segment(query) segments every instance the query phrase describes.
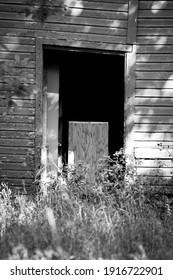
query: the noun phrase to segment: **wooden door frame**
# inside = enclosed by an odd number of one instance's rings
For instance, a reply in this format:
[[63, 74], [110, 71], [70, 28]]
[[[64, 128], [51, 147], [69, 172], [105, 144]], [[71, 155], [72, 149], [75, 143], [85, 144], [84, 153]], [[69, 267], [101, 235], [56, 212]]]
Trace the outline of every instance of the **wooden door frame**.
[[[35, 151], [35, 161], [36, 171], [40, 170], [41, 167], [47, 166], [47, 150], [46, 127], [47, 118], [46, 111], [46, 106], [44, 90], [43, 81], [43, 50], [45, 47], [48, 48], [54, 47], [58, 50], [65, 50], [67, 46], [65, 46], [63, 42], [52, 37], [47, 35], [47, 38], [39, 37], [39, 33], [36, 40], [36, 84], [39, 90], [36, 99], [36, 128]], [[71, 48], [69, 45], [67, 50], [71, 51], [99, 53], [106, 54], [116, 55], [120, 55], [120, 54], [125, 56], [125, 76], [124, 78], [125, 86], [124, 95], [125, 93], [124, 116], [124, 146], [128, 153], [132, 152], [133, 146], [134, 114], [134, 107], [135, 85], [135, 71], [136, 53], [136, 49], [135, 45], [128, 44], [123, 47], [118, 45], [117, 46], [115, 51], [100, 49], [75, 48]]]
[[135, 114], [135, 101], [136, 81], [136, 45], [133, 45], [133, 51], [125, 54], [125, 99], [124, 110], [125, 114], [124, 123], [125, 131], [124, 138], [124, 146], [126, 154], [132, 154], [134, 150], [134, 134]]

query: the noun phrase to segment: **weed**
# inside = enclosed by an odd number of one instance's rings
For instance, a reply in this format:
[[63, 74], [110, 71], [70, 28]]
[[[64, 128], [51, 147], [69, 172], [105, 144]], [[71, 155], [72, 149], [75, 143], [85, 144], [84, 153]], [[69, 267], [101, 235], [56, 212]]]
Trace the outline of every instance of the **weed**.
[[[84, 163], [79, 162], [71, 169], [66, 168], [57, 179], [53, 177], [49, 174], [45, 181], [40, 182], [43, 188], [40, 189], [35, 196], [23, 195], [16, 195], [14, 196], [6, 184], [1, 184], [0, 211], [0, 258], [5, 259], [173, 259], [173, 229], [172, 214], [169, 203], [165, 202], [166, 208], [164, 219], [158, 215], [158, 209], [151, 198], [152, 196], [149, 185], [143, 186], [140, 179], [135, 176], [135, 172], [132, 162], [127, 166], [127, 158], [121, 149], [113, 158], [105, 157], [99, 163], [95, 173], [91, 180], [87, 172], [88, 168]], [[46, 195], [42, 190], [46, 188]]]

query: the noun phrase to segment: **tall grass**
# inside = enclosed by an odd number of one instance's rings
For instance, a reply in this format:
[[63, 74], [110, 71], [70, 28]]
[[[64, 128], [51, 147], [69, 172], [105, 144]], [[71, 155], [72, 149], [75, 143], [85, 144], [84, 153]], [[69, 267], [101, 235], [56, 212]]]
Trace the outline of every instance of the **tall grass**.
[[47, 182], [42, 182], [42, 185], [46, 184], [47, 194], [39, 190], [36, 195], [14, 195], [5, 184], [1, 184], [0, 211], [0, 258], [3, 259], [173, 259], [173, 226], [172, 215], [170, 211], [165, 210], [165, 214], [164, 219], [145, 193], [143, 188], [139, 180], [134, 180], [134, 170], [132, 166], [127, 168], [124, 164], [125, 160], [123, 153], [121, 152], [116, 154], [114, 159], [106, 158], [100, 162], [95, 175], [95, 178], [91, 180], [87, 174], [86, 165], [79, 162], [74, 169], [64, 173], [63, 172], [57, 180], [48, 175]]

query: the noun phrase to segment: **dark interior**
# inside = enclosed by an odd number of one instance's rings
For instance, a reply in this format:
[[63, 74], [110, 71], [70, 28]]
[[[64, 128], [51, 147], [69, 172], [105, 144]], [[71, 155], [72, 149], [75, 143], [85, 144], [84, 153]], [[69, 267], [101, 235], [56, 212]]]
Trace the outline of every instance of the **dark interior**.
[[45, 60], [53, 61], [53, 62], [57, 61], [60, 66], [60, 87], [59, 91], [60, 95], [60, 103], [62, 114], [63, 129], [60, 141], [62, 143], [61, 154], [66, 158], [68, 146], [68, 121], [80, 121], [109, 122], [109, 154], [111, 155], [116, 151], [123, 147], [124, 129], [124, 56], [120, 55], [102, 54], [86, 52], [81, 52], [58, 50], [45, 50]]

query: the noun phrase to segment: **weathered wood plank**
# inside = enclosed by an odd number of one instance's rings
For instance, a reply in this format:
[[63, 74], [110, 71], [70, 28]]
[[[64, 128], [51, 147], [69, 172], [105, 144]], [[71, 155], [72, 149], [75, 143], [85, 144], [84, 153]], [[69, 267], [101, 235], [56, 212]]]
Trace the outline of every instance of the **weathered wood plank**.
[[29, 139], [31, 140], [35, 138], [35, 133], [34, 129], [33, 132], [27, 131], [17, 130], [13, 130], [3, 129], [5, 130], [0, 130], [1, 138], [2, 139], [6, 138], [6, 139], [10, 138], [8, 139]]
[[[17, 106], [27, 108], [35, 108], [35, 100], [25, 100], [12, 98], [13, 106]], [[0, 99], [0, 107], [6, 107], [6, 100], [4, 99]], [[1, 82], [0, 84], [1, 86]]]
[[158, 36], [153, 35], [155, 36], [138, 36], [137, 41], [138, 44], [149, 45], [154, 45], [155, 47], [161, 45], [165, 45], [165, 44], [169, 45], [173, 44], [173, 36], [164, 36], [156, 35]]
[[147, 28], [143, 27], [139, 27], [137, 30], [137, 35], [139, 36], [143, 35], [144, 36], [152, 35], [159, 36], [173, 36], [173, 27], [170, 26], [169, 28], [163, 26], [163, 27], [158, 28], [156, 27], [149, 27]]
[[[88, 32], [95, 33], [94, 28], [101, 30], [102, 28], [111, 29], [117, 28], [120, 29], [126, 29], [127, 27], [127, 21], [117, 19], [113, 21], [113, 20], [104, 19], [86, 18], [75, 18], [75, 22], [73, 23], [71, 19], [58, 17], [56, 22], [54, 23], [48, 22], [44, 24], [44, 29], [46, 31], [56, 31], [73, 32], [75, 33], [78, 29], [79, 27], [79, 31], [90, 33]], [[2, 20], [4, 21], [0, 21], [0, 28], [2, 28], [6, 30], [9, 34], [12, 28], [16, 28], [21, 30], [20, 37], [23, 33], [27, 36], [31, 36], [30, 30], [31, 31], [38, 30], [42, 30], [43, 28], [43, 27], [40, 23], [31, 21], [27, 22], [23, 21], [23, 22], [15, 20], [11, 21], [7, 20]], [[78, 27], [76, 27], [76, 24], [78, 24]], [[28, 31], [28, 33], [25, 32]]]
[[23, 108], [17, 106], [8, 113], [6, 108], [4, 107], [0, 107], [0, 114], [6, 114], [17, 115], [34, 116], [35, 114], [35, 109], [33, 108]]
[[161, 81], [163, 80], [154, 80], [156, 81], [150, 80], [137, 80], [136, 82], [136, 86], [137, 90], [139, 88], [147, 88], [145, 87], [152, 89], [152, 88], [157, 89], [173, 89], [173, 80]]
[[83, 1], [84, 7], [85, 8], [99, 9], [113, 11], [119, 11], [128, 12], [128, 1], [99, 1], [101, 2], [93, 1]]
[[141, 53], [144, 54], [144, 53], [149, 54], [156, 53], [154, 54], [159, 54], [159, 55], [163, 53], [168, 54], [166, 53], [172, 54], [173, 52], [173, 50], [172, 45], [166, 45], [165, 42], [161, 41], [163, 40], [161, 38], [160, 41], [161, 44], [156, 47], [155, 45], [143, 45], [141, 44], [137, 46], [137, 53]]
[[[23, 72], [25, 72], [29, 70], [29, 72], [32, 68], [34, 74], [35, 70], [35, 61], [29, 61], [28, 64], [27, 63], [24, 67], [23, 65], [22, 68]], [[12, 64], [13, 66], [14, 62], [14, 58], [12, 59], [8, 59], [8, 57], [6, 57], [5, 61], [4, 59], [0, 59], [0, 65], [4, 66], [3, 65], [3, 64], [6, 60], [6, 64], [7, 62], [9, 67], [11, 67]], [[2, 88], [1, 86], [1, 90], [5, 90]], [[4, 85], [6, 86], [5, 82]], [[10, 88], [8, 87], [7, 87], [8, 89]]]
[[138, 167], [147, 167], [152, 168], [152, 167], [156, 168], [163, 167], [168, 168], [166, 167], [173, 168], [173, 161], [170, 159], [165, 160], [161, 159], [159, 160], [157, 159], [153, 160], [141, 159], [140, 161], [136, 161], [137, 168]]
[[[27, 124], [19, 123], [15, 122], [17, 123], [0, 123], [0, 130], [4, 131], [3, 130], [9, 131], [13, 130], [14, 131], [14, 130], [17, 131], [19, 130], [24, 131], [35, 131], [35, 125], [33, 124]], [[27, 134], [23, 132], [24, 133], [19, 134], [22, 136], [23, 135], [27, 135]], [[1, 133], [3, 133], [2, 131]], [[15, 133], [17, 132], [15, 132], [13, 132]]]
[[[21, 31], [20, 35], [21, 34], [25, 34], [29, 36], [31, 35], [30, 30], [35, 33], [35, 29], [40, 26], [40, 29], [42, 29], [40, 24], [39, 26], [39, 23], [36, 23], [32, 21], [20, 21], [16, 16], [16, 19], [14, 20], [10, 20], [10, 21], [7, 19], [0, 20], [0, 28], [2, 28], [6, 30], [7, 34], [11, 33], [9, 32], [11, 31], [13, 35], [13, 31], [10, 29], [20, 29]], [[32, 31], [31, 29], [32, 27]]]
[[154, 149], [150, 148], [135, 148], [135, 156], [136, 158], [147, 159], [151, 159], [153, 160], [154, 158], [161, 159], [170, 159], [170, 153], [173, 154], [173, 149], [171, 148], [168, 153], [168, 151], [164, 149], [162, 150], [157, 149], [159, 148]]
[[4, 177], [9, 178], [15, 178], [15, 179], [19, 178], [21, 179], [34, 178], [34, 176], [33, 172], [29, 171], [30, 170], [26, 171], [22, 171], [16, 170], [17, 171], [10, 170], [6, 171], [8, 170], [1, 170], [1, 179], [2, 177], [6, 178]]
[[3, 44], [1, 44], [0, 47], [0, 51], [5, 51], [9, 50], [7, 51], [23, 52], [27, 52], [27, 53], [31, 52], [35, 52], [35, 46], [33, 45], [24, 45], [24, 44], [22, 45], [18, 43], [11, 44], [7, 43]]
[[140, 132], [146, 132], [150, 134], [151, 133], [164, 133], [162, 132], [168, 133], [172, 133], [173, 131], [173, 125], [171, 124], [155, 124], [149, 123], [145, 124], [141, 123], [136, 123], [134, 127], [134, 130]]
[[[59, 32], [57, 33], [51, 33], [51, 36], [60, 40], [75, 41], [79, 41], [96, 42], [100, 42], [105, 43], [103, 42], [110, 43], [115, 43], [122, 44], [126, 44], [126, 36], [117, 36], [115, 33], [114, 36], [108, 35], [110, 36], [104, 35], [93, 34], [87, 33], [89, 34], [83, 33], [75, 33], [63, 32]], [[41, 36], [45, 36], [45, 31], [41, 31], [37, 32], [37, 35]]]
[[161, 81], [172, 80], [173, 78], [173, 77], [172, 73], [168, 72], [162, 72], [158, 71], [160, 72], [154, 71], [149, 72], [141, 71], [136, 71], [136, 79], [139, 80], [163, 80]]
[[[15, 28], [16, 23], [17, 21], [15, 22], [11, 21], [13, 22], [8, 22], [8, 26], [5, 28], [6, 27], [1, 27], [4, 24], [1, 20], [0, 24], [0, 35], [3, 36], [15, 36], [20, 38], [21, 37], [28, 37], [35, 38], [35, 29], [33, 26], [33, 30], [29, 30], [29, 26], [25, 28], [26, 25], [25, 22], [23, 22], [22, 26], [20, 21], [20, 26], [18, 21], [18, 28]], [[21, 29], [20, 27], [21, 25]], [[23, 29], [24, 28], [26, 29]]]
[[23, 188], [27, 187], [27, 191], [29, 191], [32, 183], [33, 181], [33, 179], [21, 179], [9, 178], [7, 179], [9, 180], [4, 180], [2, 177], [0, 180], [1, 181], [5, 181], [7, 184], [7, 181], [8, 181], [8, 185], [10, 188], [14, 188], [15, 191], [20, 192], [24, 189]]
[[173, 9], [166, 10], [162, 9], [154, 9], [150, 10], [139, 10], [139, 18], [143, 18], [148, 19], [159, 18], [163, 19], [165, 18], [170, 19], [168, 18], [172, 19]]
[[77, 24], [51, 24], [49, 23], [45, 24], [45, 30], [50, 31], [55, 33], [56, 31], [57, 37], [59, 32], [68, 32], [76, 34], [76, 30], [78, 34], [79, 33], [94, 35], [94, 34], [99, 35], [125, 36], [127, 31], [123, 24], [121, 28], [121, 26], [118, 26], [118, 24], [115, 20], [115, 22], [112, 21], [112, 23], [110, 22], [109, 26], [105, 27], [106, 26], [97, 26], [86, 24], [78, 24], [77, 28], [76, 25]]
[[[26, 100], [26, 96], [29, 101], [30, 99], [30, 95], [29, 93], [25, 95], [25, 97], [24, 99], [22, 95], [20, 99], [19, 96], [15, 95], [14, 96], [15, 82], [17, 81], [13, 80], [12, 81], [12, 86], [10, 85], [8, 80], [6, 80], [4, 81], [3, 79], [7, 78], [5, 77], [7, 76], [2, 76], [2, 80], [1, 82], [0, 83], [0, 91], [8, 93], [12, 93], [12, 95], [13, 99], [17, 101], [21, 101], [21, 102]], [[8, 70], [7, 70], [9, 73], [11, 66], [12, 65], [8, 65]], [[27, 72], [27, 69], [22, 69], [22, 73]], [[33, 97], [31, 100], [33, 101], [30, 101], [34, 103]], [[1, 94], [2, 100], [4, 100], [4, 99]], [[18, 76], [15, 77], [13, 76], [10, 77], [15, 78]], [[33, 85], [31, 82], [29, 85]], [[31, 93], [31, 96], [33, 96], [33, 93]], [[14, 69], [10, 70], [13, 71], [13, 70]], [[7, 60], [6, 61], [7, 63]]]
[[134, 138], [134, 144], [135, 148], [140, 148], [155, 149], [159, 147], [157, 146], [161, 144], [161, 143], [168, 146], [171, 146], [172, 142], [172, 140], [168, 141], [170, 140], [163, 140], [165, 139], [159, 140], [160, 139], [156, 140], [135, 140]]
[[[35, 61], [28, 61], [28, 64], [24, 64], [26, 65], [21, 67], [22, 68], [17, 69], [17, 67], [15, 68], [13, 68], [14, 66], [14, 57], [13, 57], [10, 59], [8, 59], [8, 55], [4, 60], [4, 58], [0, 58], [0, 64], [3, 69], [4, 69], [4, 62], [5, 62], [8, 68], [12, 67], [12, 73], [13, 72], [11, 77], [18, 77], [16, 76], [12, 76], [14, 75], [14, 71], [16, 70], [16, 74], [18, 70], [18, 75], [28, 72], [26, 73], [31, 74], [29, 73], [33, 74], [35, 77]], [[0, 91], [1, 89], [0, 93], [1, 95], [1, 91], [8, 91], [12, 92], [13, 89], [8, 85], [7, 84], [3, 79], [5, 78], [7, 73], [9, 73], [9, 70], [6, 70], [8, 71], [1, 76]], [[31, 82], [30, 84], [32, 84]], [[3, 87], [4, 85], [4, 89]], [[32, 96], [31, 94], [30, 96]], [[17, 96], [16, 98], [18, 98]], [[24, 97], [23, 99], [25, 99]]]
[[[124, 4], [128, 4], [128, 0], [103, 0], [105, 1], [101, 0], [95, 0], [93, 1], [98, 2], [102, 1], [100, 2], [111, 3], [117, 3]], [[87, 0], [85, 1], [91, 2], [94, 0]]]
[[173, 116], [173, 108], [171, 107], [159, 107], [149, 106], [151, 107], [147, 106], [135, 106], [135, 114], [140, 115], [166, 115]]
[[0, 123], [25, 123], [25, 125], [28, 124], [33, 124], [33, 131], [34, 129], [35, 118], [34, 117], [22, 116], [6, 115], [2, 116], [1, 114], [0, 117]]
[[5, 35], [2, 37], [0, 37], [0, 43], [4, 42], [2, 43], [7, 44], [19, 44], [24, 45], [22, 44], [27, 45], [34, 45], [35, 43], [35, 38], [29, 37], [30, 38], [25, 37], [21, 37], [13, 36]]
[[[69, 17], [72, 21], [74, 23], [76, 18], [79, 18], [80, 20], [80, 17], [91, 18], [105, 19], [109, 19], [113, 20], [116, 19], [123, 20], [127, 20], [127, 12], [119, 11], [110, 11], [96, 10], [84, 9], [80, 11], [79, 10], [78, 8], [73, 8], [66, 13], [68, 14], [61, 13], [57, 16], [58, 15], [52, 15], [46, 20], [49, 22], [57, 22], [57, 18], [65, 18]], [[19, 13], [21, 9], [19, 10], [18, 8], [19, 12], [14, 12], [0, 11], [0, 19], [3, 19], [8, 20], [6, 19], [25, 21], [30, 21], [32, 22], [33, 20], [31, 15], [27, 17], [26, 18], [25, 13]], [[73, 15], [78, 12], [78, 16], [76, 17]]]
[[[116, 28], [117, 29], [126, 29], [127, 27], [127, 21], [121, 20], [115, 19], [117, 20], [101, 19], [89, 18], [85, 18], [81, 17], [83, 18], [75, 18], [75, 22], [72, 22], [72, 20], [68, 18], [58, 18], [56, 22], [49, 22], [44, 24], [44, 28], [45, 31], [57, 31], [72, 32], [76, 33], [76, 28], [78, 29], [79, 27], [79, 31], [89, 33], [92, 29], [91, 34], [94, 33], [94, 28], [105, 28], [109, 30]], [[10, 33], [11, 28], [17, 28], [21, 30], [21, 35], [23, 34], [26, 36], [31, 36], [30, 34], [30, 30], [42, 30], [43, 28], [39, 23], [36, 23], [31, 21], [27, 22], [23, 22], [15, 20], [11, 21], [7, 20], [2, 20], [4, 21], [0, 21], [0, 28], [5, 28], [8, 33]], [[76, 25], [77, 23], [78, 27], [77, 28]], [[28, 31], [28, 33], [25, 32]]]
[[[0, 0], [0, 3], [5, 4], [14, 4], [14, 0]], [[15, 0], [16, 5], [17, 4], [21, 4], [25, 3], [24, 0]]]
[[142, 89], [136, 89], [136, 96], [147, 97], [171, 97], [172, 99], [173, 90], [171, 89], [163, 89], [165, 88], [159, 89], [153, 89], [155, 88], [151, 89], [146, 88]]
[[0, 162], [0, 170], [11, 170], [16, 171], [14, 170], [25, 171], [32, 171], [30, 170], [34, 171], [34, 165], [29, 164], [29, 165], [25, 162], [21, 163], [3, 163], [1, 164]]
[[[91, 18], [108, 19], [116, 20], [114, 19], [121, 20], [127, 20], [127, 16], [128, 16], [127, 12], [119, 11], [105, 11], [99, 10], [81, 9], [81, 12], [77, 14], [79, 15], [76, 17], [72, 15], [75, 13], [76, 9], [78, 13], [78, 9], [74, 8], [71, 11], [67, 12], [67, 14], [61, 16], [67, 17], [71, 17], [73, 23], [74, 21], [75, 23], [75, 19], [78, 18], [80, 19], [80, 17]], [[48, 18], [49, 23], [50, 22], [56, 22], [58, 17], [53, 15]], [[0, 14], [1, 16], [1, 12]]]
[[[7, 61], [9, 60], [11, 61], [15, 59], [15, 54], [16, 54], [15, 52], [11, 52], [1, 51], [0, 54], [0, 61], [7, 60]], [[21, 60], [24, 60], [22, 59], [27, 58], [29, 62], [30, 61], [34, 62], [34, 58], [35, 54], [31, 53], [33, 54], [25, 53], [18, 53], [18, 56], [19, 54]], [[33, 75], [34, 78], [35, 74], [33, 70], [34, 69], [27, 69], [27, 73]], [[3, 78], [8, 77], [9, 77], [9, 76], [4, 74], [4, 75], [0, 77], [2, 82], [2, 80]], [[15, 74], [13, 74], [11, 75], [10, 76], [11, 77], [17, 77], [13, 75]]]
[[[76, 1], [75, 6], [75, 8], [86, 9], [98, 10], [111, 11], [118, 11], [127, 12], [128, 10], [128, 6], [127, 1], [123, 3], [122, 1], [122, 4], [119, 0], [119, 4], [116, 0], [116, 2], [106, 1], [85, 1], [83, 0], [82, 2], [83, 8], [81, 8], [81, 2]], [[69, 2], [68, 7], [69, 8], [74, 9], [74, 4]], [[55, 2], [55, 6], [58, 6], [57, 3], [58, 2]]]
[[106, 42], [92, 42], [84, 41], [66, 40], [60, 40], [54, 37], [55, 36], [51, 37], [51, 34], [47, 34], [46, 32], [47, 37], [44, 37], [44, 43], [49, 44], [49, 43], [51, 39], [51, 42], [55, 41], [55, 45], [66, 47], [75, 47], [89, 49], [103, 50], [112, 51], [131, 52], [132, 50], [132, 45], [122, 44], [115, 43], [115, 44], [110, 43]]
[[[9, 83], [9, 78], [14, 79], [19, 79], [19, 77], [21, 78], [20, 74], [18, 73], [14, 74], [13, 71], [13, 70], [10, 72], [11, 69], [6, 73], [2, 73], [4, 74], [0, 76], [0, 86], [2, 89], [2, 83], [5, 84]], [[29, 75], [30, 79], [32, 78], [34, 81], [35, 75], [34, 70], [32, 69], [22, 69], [22, 66], [21, 69], [17, 70], [19, 73], [21, 70], [21, 74], [27, 76]], [[13, 54], [11, 56], [9, 52], [9, 56], [5, 54], [3, 53], [5, 52], [1, 52], [0, 55], [0, 61], [2, 58], [5, 59], [3, 60], [8, 62], [8, 59], [13, 60], [11, 59], [15, 59]], [[27, 84], [34, 84], [31, 82], [29, 80]], [[21, 99], [25, 99], [23, 97], [23, 95]], [[19, 99], [19, 97], [17, 98], [16, 96], [16, 99]], [[1, 96], [2, 96], [1, 92], [0, 95]], [[11, 66], [8, 67], [11, 68]], [[15, 71], [17, 69], [16, 67]], [[10, 89], [11, 91], [13, 90], [11, 89]], [[29, 61], [29, 56], [28, 59]], [[3, 63], [2, 66], [3, 68]], [[10, 55], [10, 59], [9, 57]]]
[[[118, 3], [123, 4], [128, 4], [128, 0], [115, 0], [117, 1], [113, 0], [104, 0], [104, 2], [109, 4], [110, 3], [116, 3], [114, 2]], [[14, 4], [14, 0], [0, 0], [0, 3], [7, 4], [7, 3], [12, 4]], [[25, 3], [24, 0], [15, 0], [16, 5], [17, 4], [21, 4], [21, 5]], [[58, 1], [56, 0], [54, 0], [53, 3], [53, 4], [57, 6], [58, 5], [60, 4], [56, 2]], [[94, 2], [102, 2], [102, 0], [94, 0]], [[93, 0], [86, 0], [88, 2], [93, 2]], [[85, 2], [85, 0], [83, 1]], [[62, 3], [61, 1], [60, 3]]]
[[[82, 1], [82, 5], [81, 7], [81, 2], [77, 1], [75, 1], [75, 6], [74, 3], [69, 1], [70, 2], [65, 5], [67, 5], [69, 9], [73, 10], [78, 9], [83, 10], [87, 9], [94, 10], [115, 11], [120, 11], [127, 12], [128, 8], [128, 4], [126, 0], [126, 2], [119, 2], [118, 4], [118, 1], [114, 2], [108, 1], [83, 1], [85, 0]], [[8, 3], [2, 3], [2, 5], [0, 1], [0, 10], [4, 12], [12, 12], [19, 13], [29, 6], [30, 5], [26, 5], [26, 2], [16, 2], [12, 1], [7, 4]], [[60, 1], [54, 1], [54, 6], [61, 8], [56, 12], [62, 13], [66, 11], [63, 8], [63, 3], [60, 3]], [[50, 7], [50, 6], [49, 4], [48, 6], [46, 2], [45, 6]], [[38, 8], [37, 4], [36, 6], [35, 4], [35, 8]]]
[[145, 116], [139, 115], [135, 115], [135, 123], [140, 123], [151, 124], [149, 123], [158, 124], [172, 124], [173, 122], [173, 116], [166, 116], [162, 115], [158, 116], [147, 115]]
[[35, 144], [33, 140], [19, 139], [1, 139], [0, 137], [0, 146], [13, 147], [34, 147], [34, 143]]
[[154, 19], [151, 18], [150, 20], [146, 19], [144, 19], [138, 18], [138, 27], [158, 27], [156, 28], [161, 27], [172, 27], [173, 25], [173, 20], [171, 16], [171, 19], [166, 19], [168, 18], [162, 19], [158, 19], [154, 18]]
[[85, 21], [87, 22], [79, 23], [77, 27], [76, 24], [70, 23], [62, 24], [64, 23], [55, 24], [57, 23], [46, 23], [44, 28], [46, 31], [57, 32], [68, 32], [75, 33], [79, 33], [107, 35], [117, 35], [121, 36], [126, 35], [126, 25], [127, 25], [125, 21], [118, 21], [120, 20], [112, 21], [105, 21], [103, 20], [102, 24], [97, 22], [96, 19], [89, 19]]
[[108, 123], [78, 122], [69, 122], [69, 135], [68, 158], [68, 162], [69, 164], [73, 164], [81, 160], [87, 163], [91, 169], [91, 170], [95, 168], [100, 158], [105, 155], [108, 155]]
[[[0, 154], [0, 161], [3, 163], [24, 163], [28, 161], [28, 156], [26, 155], [12, 155], [4, 154]], [[34, 155], [33, 156], [34, 158]]]
[[31, 15], [26, 17], [25, 14], [26, 13], [21, 12], [20, 14], [20, 11], [16, 12], [0, 11], [0, 20], [16, 20], [21, 21], [21, 23], [25, 21], [27, 22], [28, 21], [30, 23], [32, 23], [32, 20], [34, 23], [34, 20], [33, 20]]
[[154, 71], [173, 71], [173, 63], [149, 63], [151, 62], [143, 63], [138, 63], [140, 62], [136, 63], [136, 68], [137, 70]]
[[[173, 62], [173, 55], [171, 54], [159, 54], [161, 55], [155, 54], [137, 54], [136, 58], [137, 62], [163, 62], [161, 63], [169, 62]], [[163, 73], [164, 75], [164, 72]]]
[[33, 148], [19, 147], [0, 147], [0, 154], [18, 155], [27, 155], [28, 153], [31, 154], [35, 154], [35, 150]]
[[159, 132], [161, 133], [154, 131], [156, 130], [151, 130], [149, 126], [148, 128], [148, 132], [136, 132], [135, 135], [135, 140], [137, 141], [141, 141], [145, 142], [146, 141], [161, 141], [159, 142], [166, 141], [173, 141], [173, 131], [172, 134], [170, 130], [170, 132]]
[[25, 5], [24, 3], [26, 2], [23, 2], [23, 5], [21, 5], [16, 2], [15, 4], [14, 0], [12, 3], [7, 3], [9, 4], [3, 3], [0, 2], [0, 10], [1, 12], [18, 13], [22, 13], [20, 12], [24, 10], [24, 9], [29, 7], [29, 5]]
[[162, 9], [165, 10], [169, 9], [167, 10], [173, 9], [173, 1], [148, 1], [150, 0], [145, 1], [141, 0], [143, 1], [140, 1], [139, 5], [139, 9], [141, 10], [145, 10], [148, 9], [152, 11], [153, 10], [158, 10]]
[[124, 20], [118, 19], [114, 17], [114, 21], [113, 19], [109, 19], [102, 17], [104, 18], [97, 18], [77, 17], [73, 18], [69, 17], [64, 17], [66, 18], [59, 18], [57, 21], [56, 19], [50, 20], [50, 18], [48, 23], [54, 23], [58, 24], [58, 22], [66, 24], [86, 25], [97, 26], [106, 26], [111, 28], [112, 27], [118, 27], [127, 28], [127, 20]]
[[[14, 95], [14, 93], [13, 89], [9, 90], [7, 89], [7, 85], [3, 83], [2, 85], [1, 83], [0, 90], [0, 98], [6, 98], [6, 96], [10, 94], [10, 95], [15, 97], [16, 98], [18, 97]], [[26, 96], [22, 96], [22, 100], [35, 100], [36, 98], [36, 94], [32, 93], [28, 95], [27, 93]]]

